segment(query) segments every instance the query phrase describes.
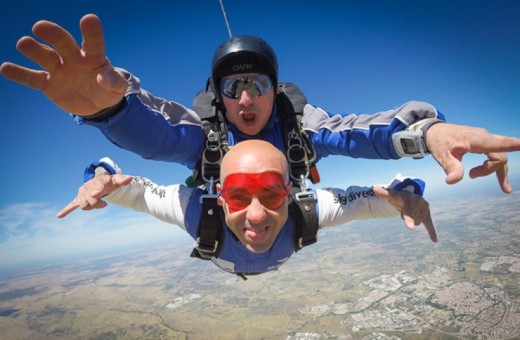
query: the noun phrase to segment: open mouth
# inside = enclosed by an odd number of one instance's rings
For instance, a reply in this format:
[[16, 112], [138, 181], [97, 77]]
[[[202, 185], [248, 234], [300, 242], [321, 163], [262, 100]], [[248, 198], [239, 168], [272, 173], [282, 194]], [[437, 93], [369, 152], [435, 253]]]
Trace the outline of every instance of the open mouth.
[[263, 237], [269, 229], [271, 227], [267, 226], [263, 226], [265, 227], [257, 228], [244, 228], [244, 232], [246, 237], [251, 239], [252, 240], [259, 239]]
[[240, 116], [247, 125], [252, 124], [255, 122], [256, 118], [256, 114], [253, 112], [244, 112], [240, 114]]

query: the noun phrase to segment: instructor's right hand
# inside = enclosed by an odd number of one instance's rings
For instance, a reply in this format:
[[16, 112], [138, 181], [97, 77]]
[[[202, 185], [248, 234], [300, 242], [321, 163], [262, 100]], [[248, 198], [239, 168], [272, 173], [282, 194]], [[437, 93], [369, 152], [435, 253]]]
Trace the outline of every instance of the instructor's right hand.
[[0, 67], [0, 73], [6, 78], [43, 92], [54, 104], [66, 111], [80, 116], [87, 117], [119, 103], [122, 99], [127, 88], [127, 82], [123, 75], [115, 69], [105, 55], [105, 44], [102, 25], [100, 20], [95, 14], [87, 14], [80, 21], [80, 26], [83, 42], [80, 48], [70, 33], [55, 23], [43, 20], [36, 23], [33, 27], [33, 35], [46, 43], [41, 43], [28, 36], [20, 38], [17, 44], [17, 49], [29, 59], [41, 66], [45, 70], [35, 70], [5, 61]]

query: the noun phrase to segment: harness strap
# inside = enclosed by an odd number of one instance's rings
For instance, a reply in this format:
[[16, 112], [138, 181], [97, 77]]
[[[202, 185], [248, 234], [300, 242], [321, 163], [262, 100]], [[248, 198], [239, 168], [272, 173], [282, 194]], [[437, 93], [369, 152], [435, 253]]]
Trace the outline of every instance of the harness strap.
[[290, 211], [294, 218], [297, 224], [295, 235], [295, 250], [296, 252], [306, 246], [313, 244], [317, 242], [317, 235], [319, 227], [316, 211], [316, 204], [317, 200], [315, 192], [308, 190], [310, 191], [298, 192], [293, 197], [293, 201], [290, 206]]
[[302, 127], [301, 120], [304, 106], [308, 103], [304, 94], [294, 85], [290, 83], [280, 83], [278, 86], [278, 93], [276, 99], [281, 131], [284, 137], [288, 162], [290, 169], [290, 175], [294, 183], [301, 186], [304, 179], [309, 178], [314, 185], [320, 181], [316, 166], [316, 153], [313, 145], [308, 135]]
[[214, 183], [218, 182], [220, 177], [220, 165], [224, 152], [222, 146], [221, 140], [223, 132], [219, 131], [217, 126], [215, 123], [207, 121], [203, 121], [202, 124], [206, 137], [206, 146], [202, 154], [201, 167], [201, 177], [205, 184], [211, 182], [211, 187], [207, 188], [209, 194], [215, 193]]
[[198, 235], [195, 246], [190, 256], [193, 257], [197, 257], [205, 260], [209, 260], [213, 257], [218, 257], [220, 242], [219, 243], [221, 230], [220, 207], [217, 203], [217, 195], [211, 194], [205, 194], [200, 197], [200, 202], [202, 205], [201, 219], [199, 223], [199, 228]]

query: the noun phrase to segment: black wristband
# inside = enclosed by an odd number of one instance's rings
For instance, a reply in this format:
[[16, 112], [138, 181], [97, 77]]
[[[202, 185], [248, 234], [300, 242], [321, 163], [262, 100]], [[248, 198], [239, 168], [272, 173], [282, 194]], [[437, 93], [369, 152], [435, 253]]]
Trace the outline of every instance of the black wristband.
[[115, 105], [111, 107], [102, 110], [96, 113], [95, 114], [84, 118], [85, 119], [96, 121], [100, 121], [108, 118], [115, 114], [117, 112], [118, 112], [125, 100], [124, 96], [121, 101]]
[[426, 135], [428, 129], [433, 125], [439, 123], [445, 123], [445, 121], [439, 120], [433, 120], [425, 124], [421, 127], [421, 131], [422, 130], [424, 135]]

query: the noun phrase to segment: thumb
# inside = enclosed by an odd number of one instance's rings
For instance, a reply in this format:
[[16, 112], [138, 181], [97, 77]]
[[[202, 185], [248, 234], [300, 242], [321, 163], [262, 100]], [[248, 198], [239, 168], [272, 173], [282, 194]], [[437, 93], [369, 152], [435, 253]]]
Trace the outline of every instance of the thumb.
[[382, 199], [386, 201], [393, 206], [396, 210], [401, 211], [403, 207], [403, 203], [401, 199], [396, 195], [392, 193], [392, 190], [386, 189], [382, 187], [378, 186], [374, 186], [373, 189], [374, 193], [378, 196], [378, 198]]
[[374, 193], [381, 199], [385, 199], [384, 200], [388, 199], [389, 195], [389, 194], [388, 190], [387, 190], [382, 187], [378, 186], [374, 186], [373, 189]]
[[97, 76], [97, 81], [99, 85], [113, 94], [123, 96], [127, 89], [128, 83], [125, 77], [122, 73], [117, 71], [115, 68], [110, 65], [110, 67], [105, 67]]
[[110, 182], [106, 184], [102, 193], [102, 196], [105, 196], [111, 193], [119, 188], [123, 186], [125, 186], [131, 183], [133, 179], [133, 177], [129, 175], [116, 174], [111, 176], [110, 177]]
[[442, 167], [446, 174], [446, 178], [445, 180], [447, 184], [454, 184], [458, 182], [463, 179], [464, 173], [464, 168], [461, 161], [463, 154], [457, 157], [452, 154], [453, 151], [449, 151], [445, 154], [441, 155], [435, 154], [431, 154], [439, 164]]

